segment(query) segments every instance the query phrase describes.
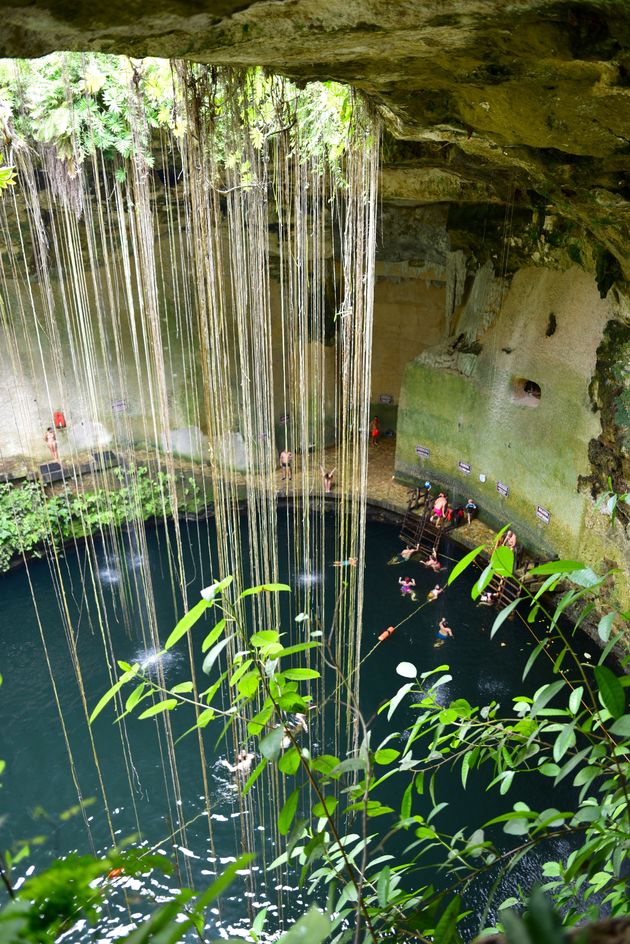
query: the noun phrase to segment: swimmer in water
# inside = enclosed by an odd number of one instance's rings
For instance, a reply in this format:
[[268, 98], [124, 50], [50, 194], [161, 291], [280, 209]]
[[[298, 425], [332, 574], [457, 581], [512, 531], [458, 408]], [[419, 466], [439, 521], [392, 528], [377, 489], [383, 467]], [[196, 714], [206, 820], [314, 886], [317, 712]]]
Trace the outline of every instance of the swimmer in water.
[[255, 755], [249, 752], [245, 749], [242, 749], [237, 756], [235, 765], [226, 760], [224, 762], [232, 774], [235, 773], [243, 775], [249, 774]]
[[437, 556], [437, 552], [434, 547], [430, 556], [425, 560], [420, 562], [420, 564], [426, 567], [430, 568], [436, 573], [438, 573], [445, 569], [445, 566], [440, 564]]
[[289, 721], [283, 728], [284, 734], [282, 746], [285, 750], [291, 746], [292, 742], [291, 735], [295, 738], [301, 731], [308, 732], [307, 716], [302, 713], [295, 713], [292, 720]]
[[394, 555], [388, 562], [388, 565], [396, 565], [407, 561], [420, 550], [420, 545], [419, 543], [414, 546], [408, 545], [398, 554]]
[[408, 577], [401, 577], [398, 582], [399, 582], [401, 589], [401, 595], [405, 596], [409, 596], [412, 601], [416, 601], [417, 597], [414, 589], [416, 585], [415, 579]]
[[427, 595], [427, 600], [430, 602], [436, 601], [440, 594], [443, 593], [445, 588], [437, 584]]
[[497, 593], [493, 592], [486, 591], [481, 594], [478, 605], [493, 606], [497, 598]]
[[338, 567], [355, 566], [358, 562], [358, 558], [350, 558], [340, 561], [334, 561], [332, 566]]
[[434, 642], [434, 648], [438, 648], [443, 645], [447, 638], [453, 637], [452, 629], [447, 624], [445, 618], [442, 618], [439, 623], [439, 627], [436, 636], [436, 642]]

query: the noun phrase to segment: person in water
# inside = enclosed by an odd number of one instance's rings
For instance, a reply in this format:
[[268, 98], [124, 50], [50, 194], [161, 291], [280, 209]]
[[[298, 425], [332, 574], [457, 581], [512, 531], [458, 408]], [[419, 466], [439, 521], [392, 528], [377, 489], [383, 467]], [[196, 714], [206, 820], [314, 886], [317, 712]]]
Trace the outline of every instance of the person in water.
[[249, 774], [255, 755], [249, 752], [245, 749], [242, 749], [237, 756], [235, 765], [226, 760], [224, 763], [230, 771], [230, 772], [245, 775]]
[[285, 750], [292, 745], [292, 742], [291, 734], [294, 739], [301, 731], [308, 732], [308, 727], [306, 715], [302, 713], [296, 713], [290, 721], [284, 726], [283, 730], [284, 734], [282, 742], [282, 746]]
[[442, 587], [437, 583], [434, 588], [427, 593], [427, 600], [430, 602], [436, 601], [440, 594], [444, 592], [445, 587]]
[[48, 427], [44, 437], [44, 441], [51, 453], [52, 458], [55, 462], [59, 462], [57, 441], [55, 433], [52, 427]]
[[329, 471], [326, 471], [323, 466], [320, 467], [323, 479], [325, 493], [330, 493], [332, 488], [332, 483], [334, 472], [336, 471], [336, 467]]
[[398, 582], [399, 582], [401, 589], [401, 595], [405, 596], [409, 596], [412, 601], [416, 601], [417, 597], [414, 589], [416, 585], [415, 579], [408, 577], [401, 577]]
[[292, 479], [292, 452], [286, 448], [280, 452], [279, 460], [282, 473], [282, 480], [285, 480], [288, 474], [288, 480]]
[[497, 598], [498, 594], [494, 592], [486, 591], [481, 594], [478, 605], [493, 606]]
[[434, 648], [441, 647], [448, 638], [453, 636], [452, 629], [447, 625], [445, 617], [439, 621], [439, 626], [436, 635], [436, 641], [434, 644]]
[[380, 430], [379, 417], [375, 415], [370, 422], [370, 440], [372, 446], [376, 446], [380, 435]]
[[426, 560], [418, 562], [422, 565], [433, 570], [436, 573], [438, 573], [445, 569], [445, 566], [440, 564], [438, 559], [437, 552], [434, 547], [430, 556]]
[[410, 560], [420, 549], [420, 545], [419, 543], [414, 546], [412, 545], [408, 545], [398, 554], [394, 555], [388, 562], [389, 565], [396, 565]]
[[349, 559], [338, 561], [334, 561], [333, 566], [337, 567], [356, 566], [358, 559], [356, 558], [347, 558]]

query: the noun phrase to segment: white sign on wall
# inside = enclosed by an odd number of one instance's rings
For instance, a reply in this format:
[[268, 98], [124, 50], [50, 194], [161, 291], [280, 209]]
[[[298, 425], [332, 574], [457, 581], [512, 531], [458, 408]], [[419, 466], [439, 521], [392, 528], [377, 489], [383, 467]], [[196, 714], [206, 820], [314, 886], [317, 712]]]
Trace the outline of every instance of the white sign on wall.
[[421, 458], [427, 458], [430, 456], [430, 452], [429, 448], [420, 445], [416, 445], [416, 454]]
[[542, 521], [546, 524], [550, 524], [550, 512], [546, 509], [540, 506], [536, 506], [536, 516]]
[[460, 471], [467, 475], [471, 474], [471, 468], [470, 464], [459, 460], [458, 466]]
[[506, 498], [509, 494], [509, 490], [508, 486], [503, 483], [499, 481], [496, 484], [496, 488], [500, 495]]

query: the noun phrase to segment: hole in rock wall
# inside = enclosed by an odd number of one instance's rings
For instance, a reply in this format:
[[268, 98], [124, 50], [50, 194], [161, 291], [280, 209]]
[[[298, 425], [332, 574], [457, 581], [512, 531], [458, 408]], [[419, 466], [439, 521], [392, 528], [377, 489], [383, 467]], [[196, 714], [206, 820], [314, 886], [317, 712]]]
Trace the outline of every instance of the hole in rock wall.
[[512, 396], [512, 401], [525, 405], [535, 407], [539, 405], [541, 397], [541, 389], [538, 383], [529, 379], [523, 378], [519, 378], [513, 381]]

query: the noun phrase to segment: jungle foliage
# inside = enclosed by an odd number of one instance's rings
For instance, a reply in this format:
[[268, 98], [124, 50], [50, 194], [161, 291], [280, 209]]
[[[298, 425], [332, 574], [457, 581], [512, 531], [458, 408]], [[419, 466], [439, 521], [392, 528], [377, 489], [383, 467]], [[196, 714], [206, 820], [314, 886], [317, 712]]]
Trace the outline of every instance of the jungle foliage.
[[[124, 471], [118, 470], [113, 471], [119, 487], [107, 488], [101, 487], [93, 491], [72, 491], [68, 486], [58, 494], [48, 494], [39, 482], [27, 482], [19, 486], [6, 483], [0, 484], [0, 571], [6, 571], [14, 559], [26, 556], [40, 557], [48, 550], [62, 551], [65, 542], [85, 537], [103, 529], [120, 526], [128, 522], [168, 517], [173, 514], [172, 490], [166, 473], [158, 471], [153, 478], [145, 466]], [[196, 510], [199, 491], [194, 479], [190, 478], [182, 496], [181, 510]]]
[[[97, 53], [54, 53], [39, 60], [3, 60], [0, 64], [0, 123], [6, 140], [18, 147], [31, 140], [51, 149], [70, 175], [76, 175], [91, 156], [99, 154], [116, 165], [118, 177], [124, 181], [126, 161], [138, 155], [139, 144], [144, 148], [143, 158], [150, 167], [154, 161], [152, 150], [161, 131], [169, 131], [177, 142], [187, 134], [187, 121], [183, 87], [169, 60], [149, 58], [141, 60]], [[287, 131], [293, 148], [299, 147], [303, 160], [315, 160], [339, 172], [339, 161], [347, 146], [348, 126], [354, 113], [351, 89], [333, 82], [315, 82], [299, 88], [288, 80], [254, 68], [242, 73], [187, 63], [184, 80], [193, 95], [199, 78], [210, 76], [210, 105], [216, 121], [213, 144], [216, 162], [229, 167], [246, 162], [240, 148], [229, 142], [228, 125], [235, 115], [249, 128], [253, 147], [261, 151], [266, 141], [281, 132]], [[139, 110], [154, 136], [154, 141], [138, 141]], [[248, 167], [240, 168], [246, 181]]]

